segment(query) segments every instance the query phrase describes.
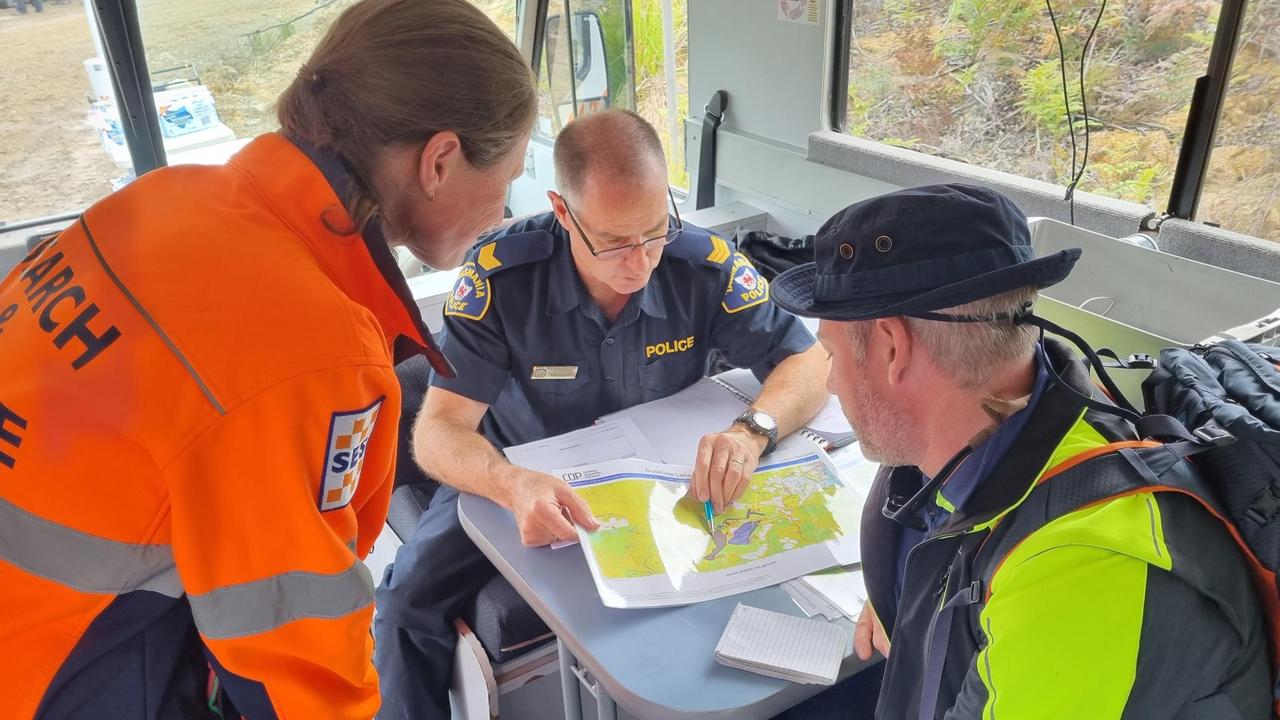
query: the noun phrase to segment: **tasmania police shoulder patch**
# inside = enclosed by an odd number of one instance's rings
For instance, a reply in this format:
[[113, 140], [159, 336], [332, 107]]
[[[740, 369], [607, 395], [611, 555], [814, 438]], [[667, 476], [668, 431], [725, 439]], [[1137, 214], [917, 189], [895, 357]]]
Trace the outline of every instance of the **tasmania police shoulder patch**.
[[729, 313], [735, 313], [767, 302], [769, 298], [769, 283], [743, 254], [735, 252], [733, 256], [729, 280], [722, 303], [723, 309]]
[[383, 399], [382, 397], [370, 406], [361, 410], [332, 413], [318, 498], [318, 505], [321, 512], [342, 508], [350, 503], [357, 489], [369, 440], [372, 436]]
[[451, 292], [446, 298], [444, 308], [444, 315], [464, 318], [478, 321], [483, 319], [491, 304], [492, 294], [488, 278], [482, 275], [474, 262], [467, 262], [460, 268], [458, 278]]

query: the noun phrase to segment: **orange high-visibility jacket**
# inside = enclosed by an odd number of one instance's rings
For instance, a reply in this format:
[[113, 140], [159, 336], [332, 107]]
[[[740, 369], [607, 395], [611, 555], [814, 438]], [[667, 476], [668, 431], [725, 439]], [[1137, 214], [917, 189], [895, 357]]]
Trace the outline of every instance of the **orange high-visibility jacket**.
[[373, 583], [363, 562], [383, 524], [392, 487], [400, 397], [393, 366], [397, 349], [424, 352], [446, 373], [380, 231], [343, 235], [331, 229], [351, 223], [329, 179], [298, 145], [277, 134], [259, 137], [222, 167], [184, 166], [154, 171], [94, 206], [57, 237], [39, 246], [0, 283], [0, 718], [63, 717], [96, 705], [96, 717], [192, 716], [189, 703], [203, 701], [210, 663], [239, 711], [250, 717], [372, 718], [379, 704], [370, 633]]

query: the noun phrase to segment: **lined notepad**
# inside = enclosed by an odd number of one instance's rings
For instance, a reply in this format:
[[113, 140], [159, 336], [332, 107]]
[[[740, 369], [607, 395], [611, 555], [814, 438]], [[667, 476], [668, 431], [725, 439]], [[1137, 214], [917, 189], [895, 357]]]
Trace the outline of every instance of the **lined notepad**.
[[851, 648], [851, 640], [847, 631], [839, 625], [799, 617], [739, 604], [733, 613], [715, 649], [715, 659], [724, 665], [798, 683], [832, 685], [837, 679], [841, 662]]

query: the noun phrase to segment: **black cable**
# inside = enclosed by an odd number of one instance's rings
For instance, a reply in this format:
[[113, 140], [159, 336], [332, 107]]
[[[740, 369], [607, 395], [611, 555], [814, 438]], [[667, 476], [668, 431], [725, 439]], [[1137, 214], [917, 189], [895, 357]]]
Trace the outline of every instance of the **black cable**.
[[1082, 179], [1087, 165], [1090, 147], [1090, 126], [1085, 77], [1085, 63], [1088, 51], [1106, 8], [1107, 0], [1102, 0], [1097, 16], [1082, 48], [1079, 66], [1079, 83], [1082, 99], [1082, 107], [1084, 118], [1084, 148], [1078, 173], [1074, 176], [1068, 190], [1073, 196], [1076, 187]]
[[1066, 74], [1065, 61], [1065, 47], [1052, 5], [1052, 0], [1045, 0], [1058, 45], [1060, 60], [1060, 72], [1072, 152], [1070, 181], [1063, 199], [1069, 203], [1069, 220], [1074, 226], [1074, 193], [1085, 172], [1090, 146], [1090, 133], [1085, 74], [1085, 62], [1089, 48], [1095, 36], [1108, 1], [1102, 0], [1098, 13], [1082, 48], [1079, 63], [1079, 84], [1084, 122], [1084, 147], [1082, 156], [1078, 153], [1073, 114], [1069, 96], [1069, 86]]
[[[1071, 177], [1075, 176], [1077, 164], [1077, 148], [1074, 127], [1073, 114], [1069, 98], [1069, 87], [1066, 74], [1065, 63], [1065, 47], [1052, 5], [1051, 0], [1045, 0], [1046, 5], [1056, 37], [1060, 56], [1060, 69], [1064, 101], [1072, 150], [1071, 167]], [[1070, 223], [1074, 226], [1074, 208], [1073, 187], [1069, 185], [1064, 200], [1069, 202]]]

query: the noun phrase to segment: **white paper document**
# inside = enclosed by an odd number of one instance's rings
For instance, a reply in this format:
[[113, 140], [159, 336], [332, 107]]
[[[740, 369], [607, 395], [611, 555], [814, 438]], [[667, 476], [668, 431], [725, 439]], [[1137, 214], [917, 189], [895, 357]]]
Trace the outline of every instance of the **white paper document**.
[[807, 575], [792, 582], [807, 591], [823, 608], [834, 608], [837, 616], [845, 616], [855, 621], [860, 614], [866, 599], [866, 590], [862, 570], [858, 568], [835, 568]]
[[794, 682], [829, 685], [834, 684], [838, 676], [841, 663], [851, 650], [851, 640], [848, 632], [842, 626], [738, 604], [733, 613], [715, 649], [715, 659], [724, 665]]
[[840, 435], [853, 432], [852, 428], [845, 415], [837, 397], [831, 394], [823, 407], [816, 416], [806, 423], [806, 427], [815, 432], [823, 434]]
[[841, 474], [846, 484], [854, 488], [865, 497], [869, 497], [875, 477], [880, 467], [878, 463], [869, 460], [863, 456], [860, 443], [855, 443], [830, 452], [829, 456]]
[[573, 465], [588, 464], [608, 460], [638, 457], [656, 457], [656, 451], [630, 418], [622, 417], [613, 420], [605, 421], [571, 432], [537, 441], [506, 448], [503, 452], [512, 464], [541, 472], [552, 473], [555, 469]]
[[773, 585], [812, 572], [859, 561], [859, 525], [863, 496], [847, 486], [824, 453], [810, 445], [799, 445], [799, 452], [774, 453], [770, 463], [756, 469], [746, 494], [716, 515], [714, 533], [708, 530], [703, 505], [687, 495], [693, 468], [635, 460], [612, 461], [556, 471], [587, 501], [602, 527], [593, 532], [578, 529], [583, 550], [604, 605], [619, 608], [671, 606], [713, 599]]
[[642, 435], [650, 441], [656, 453], [645, 457], [670, 464], [693, 464], [699, 443], [704, 434], [726, 430], [745, 408], [746, 404], [720, 384], [709, 378], [703, 378], [692, 385], [668, 397], [635, 406], [601, 418], [601, 422], [631, 419]]
[[828, 620], [836, 620], [846, 616], [837, 607], [820, 596], [798, 578], [780, 584], [780, 588], [784, 590], [807, 617], [822, 617]]
[[[512, 464], [541, 472], [552, 473], [559, 467], [627, 458], [656, 456], [656, 452], [630, 418], [623, 417], [609, 421], [605, 421], [571, 432], [533, 442], [506, 448], [503, 452]], [[578, 544], [578, 539], [555, 541], [549, 546], [553, 549], [560, 549]]]

